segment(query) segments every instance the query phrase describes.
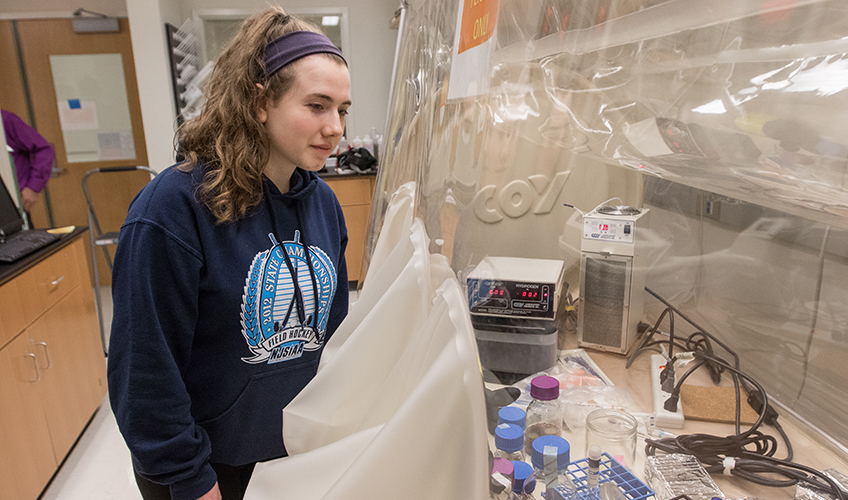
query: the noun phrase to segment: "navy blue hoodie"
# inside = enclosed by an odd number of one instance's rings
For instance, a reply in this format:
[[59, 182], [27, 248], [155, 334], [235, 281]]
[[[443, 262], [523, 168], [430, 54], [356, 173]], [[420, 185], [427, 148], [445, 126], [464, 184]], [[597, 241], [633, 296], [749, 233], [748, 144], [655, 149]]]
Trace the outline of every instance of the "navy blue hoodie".
[[329, 186], [313, 173], [297, 169], [290, 180], [291, 190], [283, 194], [266, 178], [264, 200], [242, 220], [218, 225], [210, 211], [197, 200], [197, 189], [204, 171], [199, 167], [188, 173], [171, 166], [156, 177], [135, 197], [123, 226], [115, 256], [112, 286], [114, 312], [108, 359], [109, 399], [138, 473], [153, 482], [169, 485], [174, 500], [197, 498], [211, 489], [217, 479], [209, 463], [239, 465], [286, 456], [282, 435], [282, 410], [315, 375], [323, 347], [348, 311], [347, 271], [344, 257], [348, 237], [341, 208]]

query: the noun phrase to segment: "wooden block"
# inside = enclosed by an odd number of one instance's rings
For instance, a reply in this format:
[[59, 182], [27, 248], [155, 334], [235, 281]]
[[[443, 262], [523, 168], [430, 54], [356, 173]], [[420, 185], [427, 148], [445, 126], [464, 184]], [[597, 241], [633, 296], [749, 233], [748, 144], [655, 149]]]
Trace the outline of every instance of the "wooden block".
[[[726, 423], [734, 423], [736, 403], [735, 390], [733, 386], [719, 387], [696, 386], [684, 384], [681, 388], [680, 399], [686, 419]], [[740, 387], [741, 409], [740, 423], [749, 425], [756, 422], [758, 415], [747, 402], [747, 393]]]

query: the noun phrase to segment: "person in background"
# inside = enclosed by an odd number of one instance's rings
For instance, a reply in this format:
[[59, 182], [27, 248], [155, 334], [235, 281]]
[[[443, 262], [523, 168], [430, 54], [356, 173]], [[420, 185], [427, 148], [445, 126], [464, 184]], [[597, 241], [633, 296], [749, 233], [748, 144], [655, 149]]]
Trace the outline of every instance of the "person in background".
[[55, 157], [54, 147], [36, 131], [15, 114], [5, 110], [0, 110], [6, 141], [14, 162], [18, 185], [20, 192], [23, 211], [29, 212], [35, 205], [50, 176]]
[[341, 206], [328, 185], [316, 175], [341, 139], [350, 102], [350, 74], [341, 53], [319, 29], [274, 7], [246, 20], [214, 66], [202, 113], [180, 126], [176, 139], [183, 162], [164, 170], [135, 197], [122, 228], [114, 262], [112, 286], [114, 313], [108, 356], [108, 394], [119, 428], [130, 450], [137, 483], [144, 499], [242, 499], [256, 462], [287, 456], [282, 436], [282, 410], [316, 374], [322, 350], [347, 313], [349, 288], [344, 256], [348, 238]]

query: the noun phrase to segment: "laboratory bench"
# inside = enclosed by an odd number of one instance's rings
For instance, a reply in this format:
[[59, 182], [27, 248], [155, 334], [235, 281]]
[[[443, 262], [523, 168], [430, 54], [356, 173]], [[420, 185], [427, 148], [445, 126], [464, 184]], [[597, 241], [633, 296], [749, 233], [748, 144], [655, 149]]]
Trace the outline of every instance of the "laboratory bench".
[[[628, 390], [641, 411], [646, 414], [653, 412], [653, 403], [651, 376], [651, 353], [644, 353], [635, 358], [630, 367], [626, 367], [627, 358], [623, 355], [587, 349], [586, 353], [602, 372], [617, 386]], [[794, 453], [793, 461], [821, 471], [832, 468], [848, 476], [848, 462], [803, 430], [803, 425], [778, 410], [779, 421], [790, 440]], [[711, 474], [713, 480], [728, 499], [757, 498], [772, 500], [795, 498], [795, 486], [779, 488], [762, 486], [729, 475]], [[717, 436], [735, 435], [734, 424], [686, 419], [682, 429], [663, 428], [674, 435], [701, 433]], [[565, 428], [562, 435], [571, 444], [571, 462], [585, 458], [585, 428], [572, 431]], [[637, 439], [634, 475], [649, 486], [645, 473], [645, 438], [641, 434]], [[786, 457], [787, 449], [779, 433], [772, 426], [762, 425], [759, 430], [775, 437], [778, 443], [778, 450], [775, 457], [782, 459]], [[713, 386], [705, 367], [700, 369], [687, 379], [685, 383], [697, 386]], [[575, 335], [568, 335], [563, 349], [578, 349]], [[720, 385], [733, 386], [729, 376], [726, 372]], [[492, 390], [504, 386], [487, 382], [487, 387]], [[541, 490], [537, 487], [533, 497], [542, 499]], [[751, 426], [743, 423], [741, 427], [743, 431]], [[495, 450], [492, 438], [490, 442], [491, 450]], [[743, 390], [742, 402], [746, 404]], [[678, 368], [678, 377], [683, 373]], [[525, 461], [530, 462], [529, 456]]]
[[318, 175], [329, 185], [336, 195], [342, 207], [348, 231], [348, 244], [345, 254], [349, 281], [356, 282], [361, 281], [363, 254], [371, 205], [373, 198], [376, 179], [376, 173], [369, 173], [361, 174], [357, 173], [341, 174], [337, 173], [335, 168], [321, 170]]

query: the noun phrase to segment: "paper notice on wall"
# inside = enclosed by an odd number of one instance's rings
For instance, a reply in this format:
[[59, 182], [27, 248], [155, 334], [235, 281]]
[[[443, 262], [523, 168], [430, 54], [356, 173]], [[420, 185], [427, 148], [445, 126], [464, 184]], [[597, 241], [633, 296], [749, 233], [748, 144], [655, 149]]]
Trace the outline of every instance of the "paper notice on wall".
[[132, 131], [122, 131], [120, 132], [106, 132], [97, 134], [100, 160], [112, 160], [135, 159], [135, 152]]
[[489, 63], [492, 40], [497, 22], [498, 0], [462, 0], [460, 4], [454, 45], [454, 49], [448, 93], [448, 99], [459, 99], [484, 94], [488, 91], [490, 67]]
[[60, 124], [63, 131], [78, 130], [95, 130], [99, 128], [97, 113], [96, 103], [92, 101], [82, 101], [78, 99], [68, 99], [59, 101], [58, 105], [59, 109]]

